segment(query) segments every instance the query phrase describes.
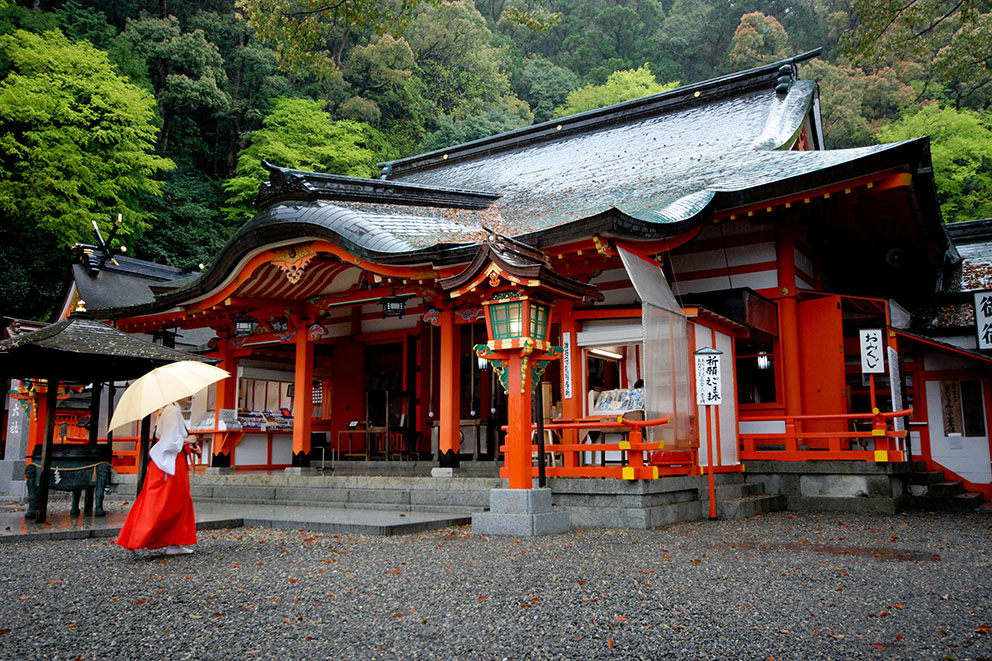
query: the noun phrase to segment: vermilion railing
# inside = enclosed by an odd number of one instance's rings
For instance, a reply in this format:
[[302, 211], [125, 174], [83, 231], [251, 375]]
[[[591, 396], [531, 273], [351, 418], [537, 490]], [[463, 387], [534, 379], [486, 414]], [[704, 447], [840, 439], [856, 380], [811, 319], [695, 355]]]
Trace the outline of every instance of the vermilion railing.
[[[740, 422], [784, 422], [786, 431], [778, 433], [739, 433], [741, 461], [754, 460], [800, 461], [815, 460], [858, 460], [874, 462], [905, 461], [908, 457], [906, 443], [907, 431], [893, 429], [891, 424], [895, 419], [908, 417], [912, 412], [912, 408], [899, 411], [884, 413], [852, 414], [777, 416], [767, 416], [742, 418]], [[860, 430], [835, 429], [817, 430], [813, 428], [832, 422], [844, 422], [849, 425], [860, 421], [869, 428]]]
[[[698, 460], [694, 452], [662, 453], [663, 441], [644, 442], [643, 428], [668, 424], [670, 417], [641, 421], [628, 420], [620, 416], [615, 419], [582, 419], [567, 421], [558, 420], [544, 424], [543, 429], [555, 432], [566, 430], [593, 430], [607, 432], [614, 430], [627, 433], [627, 438], [616, 442], [544, 443], [544, 452], [563, 455], [562, 466], [546, 465], [545, 474], [550, 477], [587, 477], [602, 478], [606, 477], [629, 480], [638, 479], [655, 479], [667, 475], [689, 475], [698, 473]], [[583, 453], [620, 452], [622, 459], [617, 465], [582, 465]], [[530, 447], [533, 455], [540, 451], [539, 445], [533, 442]], [[507, 446], [501, 445], [500, 450], [505, 452]], [[537, 476], [538, 469], [535, 465], [533, 474]], [[505, 466], [500, 472], [504, 478]], [[532, 424], [532, 429], [536, 431], [537, 426]]]

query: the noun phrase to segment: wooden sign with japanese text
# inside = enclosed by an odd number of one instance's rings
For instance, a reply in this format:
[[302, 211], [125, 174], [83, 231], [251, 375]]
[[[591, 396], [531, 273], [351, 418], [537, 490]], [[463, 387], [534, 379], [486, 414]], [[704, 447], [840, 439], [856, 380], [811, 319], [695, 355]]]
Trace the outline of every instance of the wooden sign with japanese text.
[[695, 354], [696, 364], [697, 405], [721, 405], [721, 383], [720, 354]]
[[885, 354], [881, 329], [860, 330], [860, 340], [862, 373], [871, 374], [881, 374], [885, 372], [884, 358]]

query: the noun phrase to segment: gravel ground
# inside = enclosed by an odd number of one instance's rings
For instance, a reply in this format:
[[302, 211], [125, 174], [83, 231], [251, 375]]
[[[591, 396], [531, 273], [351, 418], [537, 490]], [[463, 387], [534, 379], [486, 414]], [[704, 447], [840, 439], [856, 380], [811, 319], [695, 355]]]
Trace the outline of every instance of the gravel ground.
[[542, 538], [475, 537], [468, 526], [390, 538], [252, 528], [203, 532], [194, 555], [169, 557], [147, 550], [135, 556], [106, 540], [13, 543], [0, 547], [0, 657], [8, 659], [536, 659], [609, 658], [632, 659], [992, 659], [992, 591], [989, 586], [992, 539], [992, 515], [916, 513], [894, 516], [776, 513], [745, 520], [683, 523], [652, 531], [586, 530]]

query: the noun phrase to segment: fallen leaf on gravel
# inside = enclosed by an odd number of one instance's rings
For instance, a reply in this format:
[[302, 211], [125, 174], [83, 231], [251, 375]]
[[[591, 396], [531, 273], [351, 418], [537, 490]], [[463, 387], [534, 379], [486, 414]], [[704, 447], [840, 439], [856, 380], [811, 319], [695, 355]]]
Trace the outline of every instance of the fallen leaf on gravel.
[[785, 629], [781, 629], [780, 631], [779, 629], [779, 633], [786, 634], [793, 634], [794, 632]]
[[623, 622], [629, 621], [627, 620], [629, 619], [624, 616], [616, 616], [614, 621]]
[[827, 636], [834, 639], [838, 640], [842, 640], [845, 636], [842, 634], [838, 634], [828, 633]]
[[980, 634], [987, 635], [990, 633], [990, 626], [988, 625], [982, 625], [973, 631]]
[[12, 629], [8, 628], [4, 628], [0, 629], [0, 635], [3, 635], [8, 633], [12, 631]]
[[615, 645], [614, 639], [610, 636], [607, 641], [607, 645], [609, 649], [614, 649]]
[[478, 601], [481, 602], [485, 601], [487, 600], [487, 596], [483, 595], [481, 595], [478, 597]]
[[202, 619], [203, 616], [201, 615], [197, 615], [194, 614], [189, 616], [193, 619]]

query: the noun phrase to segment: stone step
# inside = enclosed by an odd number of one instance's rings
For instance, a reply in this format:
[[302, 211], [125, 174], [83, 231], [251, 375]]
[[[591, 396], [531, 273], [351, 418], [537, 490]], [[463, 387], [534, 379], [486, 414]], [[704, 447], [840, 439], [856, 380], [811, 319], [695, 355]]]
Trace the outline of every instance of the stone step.
[[[480, 511], [489, 505], [489, 491], [502, 483], [496, 478], [448, 478], [381, 476], [303, 476], [276, 474], [265, 475], [233, 474], [196, 475], [191, 478], [191, 492], [194, 502], [261, 505], [265, 504], [407, 511], [469, 512]], [[134, 497], [136, 485], [135, 476], [122, 476], [115, 487], [118, 494]]]
[[984, 504], [984, 497], [981, 493], [965, 492], [950, 496], [944, 495], [931, 495], [909, 496], [908, 503], [908, 508], [935, 511], [973, 511], [980, 507]]
[[765, 513], [775, 511], [781, 511], [786, 509], [786, 498], [781, 495], [768, 495], [763, 493], [759, 495], [753, 495], [723, 500], [717, 499], [717, 519], [739, 520]]
[[924, 470], [912, 473], [907, 476], [906, 479], [907, 484], [920, 485], [929, 485], [940, 482], [946, 481], [945, 474], [941, 471], [928, 471]]
[[960, 495], [966, 493], [963, 483], [959, 481], [948, 481], [944, 481], [931, 483], [927, 485], [927, 491], [926, 495], [935, 496], [950, 497]]

